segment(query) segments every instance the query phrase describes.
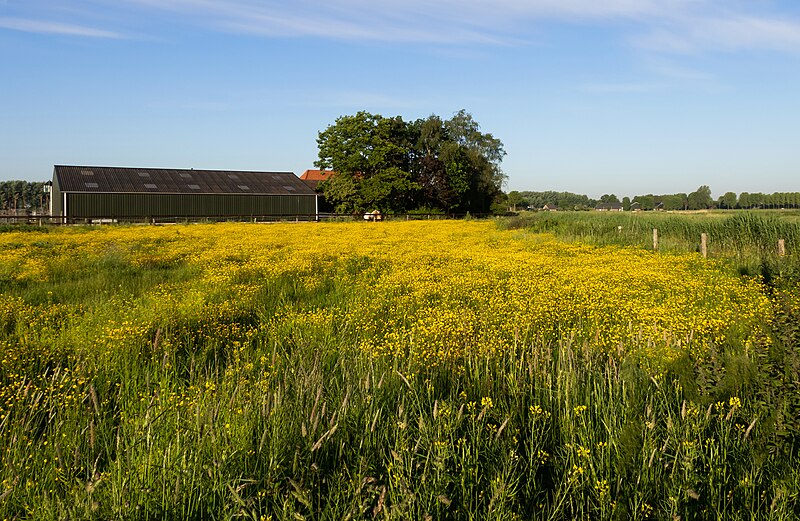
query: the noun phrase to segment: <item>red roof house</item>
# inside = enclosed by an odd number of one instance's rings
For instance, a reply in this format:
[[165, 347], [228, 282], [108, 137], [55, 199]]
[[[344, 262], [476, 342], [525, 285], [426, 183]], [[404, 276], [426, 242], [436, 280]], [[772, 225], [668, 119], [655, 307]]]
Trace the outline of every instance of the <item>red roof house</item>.
[[299, 178], [306, 183], [312, 189], [316, 190], [318, 184], [322, 181], [329, 179], [335, 172], [331, 170], [317, 170], [309, 169], [304, 172]]

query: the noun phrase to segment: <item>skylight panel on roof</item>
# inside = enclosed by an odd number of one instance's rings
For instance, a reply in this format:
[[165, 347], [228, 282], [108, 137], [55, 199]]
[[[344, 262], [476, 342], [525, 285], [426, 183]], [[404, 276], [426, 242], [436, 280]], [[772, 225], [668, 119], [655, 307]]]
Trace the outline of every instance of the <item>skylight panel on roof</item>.
[[295, 191], [295, 187], [286, 185], [285, 185], [282, 187], [288, 191]]
[[200, 186], [196, 184], [190, 184], [188, 185], [187, 185], [189, 189], [196, 190], [200, 190]]
[[139, 177], [148, 178], [150, 177], [150, 173], [146, 172], [138, 172]]
[[80, 170], [81, 174], [87, 176], [93, 176], [94, 174], [95, 173], [91, 170]]
[[249, 191], [250, 189], [250, 187], [246, 185], [237, 185], [239, 189], [243, 190], [244, 191]]
[[157, 189], [157, 185], [155, 184], [149, 183], [145, 183], [144, 186], [145, 188], [150, 189]]
[[182, 178], [189, 179], [191, 179], [191, 174], [187, 173], [181, 173], [178, 175]]
[[239, 180], [239, 176], [235, 174], [228, 174], [228, 177], [232, 180]]
[[99, 187], [98, 183], [94, 182], [86, 182], [84, 183], [86, 187], [86, 188], [90, 188], [95, 189]]

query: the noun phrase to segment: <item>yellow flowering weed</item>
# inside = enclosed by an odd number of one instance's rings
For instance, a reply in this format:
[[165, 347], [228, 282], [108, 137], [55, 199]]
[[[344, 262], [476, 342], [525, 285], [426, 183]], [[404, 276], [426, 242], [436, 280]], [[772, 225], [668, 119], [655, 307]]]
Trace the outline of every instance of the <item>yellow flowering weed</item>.
[[[165, 281], [149, 288], [145, 295], [119, 295], [110, 287], [103, 304], [123, 309], [138, 306], [137, 318], [157, 323], [165, 315], [193, 315], [201, 311], [225, 314], [250, 307], [262, 289], [279, 277], [290, 278], [302, 290], [315, 292], [328, 276], [351, 288], [346, 300], [329, 306], [306, 305], [287, 310], [283, 320], [313, 327], [337, 321], [360, 331], [359, 348], [376, 355], [399, 355], [434, 364], [470, 353], [489, 353], [542, 338], [576, 339], [610, 353], [636, 352], [669, 359], [684, 349], [704, 349], [708, 342], [721, 341], [734, 330], [748, 343], [758, 331], [750, 327], [769, 316], [769, 302], [754, 283], [747, 283], [696, 255], [659, 255], [641, 250], [566, 244], [546, 235], [529, 235], [497, 230], [491, 222], [427, 222], [368, 223], [232, 224], [58, 230], [52, 233], [0, 234], [5, 284], [54, 284], [64, 271], [92, 259], [111, 258], [126, 267], [187, 265], [192, 275], [182, 281]], [[118, 313], [96, 330], [93, 342], [117, 343], [144, 334], [148, 324], [131, 323]], [[12, 295], [5, 296], [0, 314], [7, 317], [52, 316], [58, 302], [33, 307]]]

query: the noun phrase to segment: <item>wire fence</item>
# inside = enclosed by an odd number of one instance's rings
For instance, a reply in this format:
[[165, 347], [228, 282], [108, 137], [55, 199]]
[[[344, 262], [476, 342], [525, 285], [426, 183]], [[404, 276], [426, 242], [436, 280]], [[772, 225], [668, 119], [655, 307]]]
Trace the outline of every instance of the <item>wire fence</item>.
[[377, 215], [372, 213], [358, 214], [319, 213], [315, 214], [246, 215], [171, 216], [86, 216], [76, 217], [72, 216], [24, 215], [0, 215], [0, 225], [56, 226], [61, 225], [100, 225], [123, 224], [149, 224], [153, 225], [170, 224], [236, 222], [268, 223], [283, 222], [336, 222], [359, 221], [369, 222], [425, 220], [457, 220], [473, 218], [480, 219], [489, 217], [493, 214], [457, 214], [421, 213]]

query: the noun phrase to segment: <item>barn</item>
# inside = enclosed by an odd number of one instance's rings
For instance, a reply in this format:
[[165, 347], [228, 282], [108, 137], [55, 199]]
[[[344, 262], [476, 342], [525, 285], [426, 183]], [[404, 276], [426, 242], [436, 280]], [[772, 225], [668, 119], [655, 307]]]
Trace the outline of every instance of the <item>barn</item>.
[[317, 194], [292, 172], [262, 172], [244, 171], [78, 166], [55, 165], [53, 174], [51, 200], [51, 215], [61, 217], [67, 221], [82, 219], [110, 219], [114, 220], [155, 219], [237, 218], [259, 219], [292, 218], [315, 219], [317, 215]]
[[331, 170], [313, 170], [309, 169], [304, 172], [299, 178], [318, 194], [318, 210], [322, 213], [330, 213], [335, 211], [333, 204], [328, 202], [319, 187], [320, 183], [329, 179], [336, 173]]

